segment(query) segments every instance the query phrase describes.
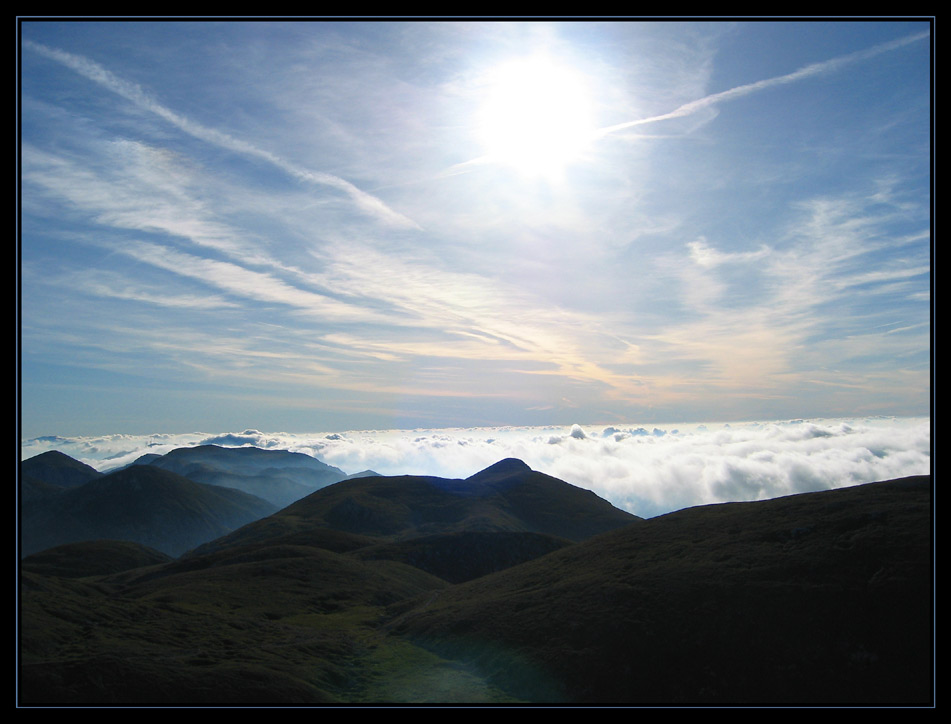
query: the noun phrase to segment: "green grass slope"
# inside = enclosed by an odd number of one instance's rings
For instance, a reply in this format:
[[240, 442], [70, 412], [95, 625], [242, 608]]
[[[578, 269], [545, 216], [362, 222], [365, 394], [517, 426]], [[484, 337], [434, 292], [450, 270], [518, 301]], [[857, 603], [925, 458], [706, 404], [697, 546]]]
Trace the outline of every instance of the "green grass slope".
[[758, 502], [692, 508], [617, 530], [524, 564], [438, 593], [414, 604], [393, 607], [389, 627], [438, 654], [465, 663], [518, 699], [591, 703], [828, 703], [923, 704], [933, 697], [933, 610], [930, 478], [913, 478]]
[[69, 578], [21, 572], [20, 702], [27, 705], [46, 703], [94, 704], [317, 703], [458, 697], [462, 700], [498, 701], [501, 694], [478, 678], [412, 644], [385, 636], [376, 626], [387, 604], [443, 589], [449, 584], [412, 567], [392, 561], [364, 561], [313, 547], [280, 545], [239, 548], [107, 576]]
[[24, 558], [21, 562], [21, 570], [44, 575], [77, 578], [100, 575], [114, 574], [119, 572], [167, 563], [172, 560], [171, 556], [134, 542], [107, 540], [95, 540], [66, 544], [47, 549]]

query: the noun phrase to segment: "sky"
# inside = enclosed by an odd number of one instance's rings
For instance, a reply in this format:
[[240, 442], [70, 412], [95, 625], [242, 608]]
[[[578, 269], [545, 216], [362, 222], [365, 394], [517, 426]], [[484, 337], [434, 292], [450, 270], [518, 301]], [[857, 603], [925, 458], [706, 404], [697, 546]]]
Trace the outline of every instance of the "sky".
[[21, 440], [117, 435], [142, 436], [210, 431], [335, 431], [549, 426], [569, 444], [606, 443], [657, 424], [849, 418], [819, 426], [827, 432], [868, 418], [928, 418], [931, 410], [931, 27], [926, 21], [790, 22], [434, 22], [22, 21], [20, 25], [20, 145], [19, 328]]

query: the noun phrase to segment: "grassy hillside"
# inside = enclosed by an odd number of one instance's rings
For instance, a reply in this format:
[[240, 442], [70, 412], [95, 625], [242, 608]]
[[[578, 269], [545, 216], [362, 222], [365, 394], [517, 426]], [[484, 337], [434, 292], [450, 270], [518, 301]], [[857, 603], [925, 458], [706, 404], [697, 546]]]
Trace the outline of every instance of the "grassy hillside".
[[760, 502], [692, 508], [620, 529], [509, 570], [443, 591], [430, 600], [394, 607], [389, 627], [440, 654], [462, 659], [518, 698], [571, 702], [702, 703], [922, 703], [932, 698], [931, 656], [933, 643], [930, 478], [915, 478]]
[[[501, 695], [479, 679], [456, 670], [453, 664], [399, 639], [389, 639], [376, 628], [385, 606], [396, 601], [445, 588], [448, 584], [413, 567], [389, 561], [361, 561], [308, 546], [268, 546], [228, 551], [106, 577], [67, 579], [23, 572], [20, 694], [22, 703], [315, 703], [343, 701], [432, 700], [454, 695], [462, 700], [497, 700]], [[448, 693], [431, 684], [455, 682]]]
[[172, 560], [171, 556], [151, 548], [132, 542], [108, 540], [95, 540], [67, 544], [50, 548], [26, 557], [21, 562], [21, 570], [43, 575], [76, 578], [112, 574], [132, 569], [167, 563]]
[[[123, 544], [89, 544], [50, 551], [24, 561], [21, 572], [20, 703], [248, 704], [255, 703], [492, 703], [549, 702], [663, 704], [927, 704], [934, 698], [931, 478], [913, 478], [759, 502], [693, 508], [646, 521], [623, 515], [626, 524], [580, 542], [524, 528], [540, 525], [565, 528], [554, 511], [570, 516], [588, 498], [510, 462], [465, 481], [410, 477], [353, 480], [326, 488], [282, 511], [171, 562]], [[531, 499], [540, 500], [534, 516], [527, 515]]]

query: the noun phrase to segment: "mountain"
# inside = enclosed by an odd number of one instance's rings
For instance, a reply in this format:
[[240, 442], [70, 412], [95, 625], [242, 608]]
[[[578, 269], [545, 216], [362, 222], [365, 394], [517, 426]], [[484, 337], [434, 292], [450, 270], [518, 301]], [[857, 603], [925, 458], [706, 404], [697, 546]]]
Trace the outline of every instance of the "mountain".
[[197, 482], [240, 490], [268, 501], [281, 508], [327, 485], [344, 479], [348, 476], [341, 470], [302, 453], [246, 447], [230, 448], [211, 445], [174, 449], [163, 456], [146, 455], [134, 464], [147, 464], [176, 473]]
[[465, 531], [534, 533], [574, 541], [643, 520], [613, 506], [593, 493], [531, 469], [520, 460], [504, 460], [464, 480], [422, 476], [378, 476], [341, 481], [317, 491], [268, 518], [249, 525], [199, 549], [198, 553], [265, 540], [304, 541], [316, 531], [331, 530], [392, 541]]
[[371, 477], [380, 476], [381, 474], [369, 469], [362, 471], [348, 475], [345, 479], [351, 479], [367, 477]]
[[174, 556], [227, 533], [245, 524], [274, 512], [275, 506], [240, 491], [197, 483], [174, 473], [150, 466], [136, 466], [96, 478], [84, 484], [38, 499], [23, 500], [20, 524], [21, 554], [26, 555], [61, 544], [98, 539], [112, 539], [137, 542]]
[[933, 704], [934, 610], [931, 477], [911, 478], [758, 502], [702, 506], [643, 521], [589, 494], [510, 459], [463, 480], [413, 476], [363, 478], [335, 483], [276, 513], [168, 562], [122, 544], [68, 546], [25, 559], [21, 572], [19, 703], [24, 704], [323, 704], [337, 703], [822, 704]]
[[20, 467], [21, 476], [52, 486], [65, 487], [76, 487], [102, 476], [99, 471], [56, 450], [43, 453], [21, 462]]

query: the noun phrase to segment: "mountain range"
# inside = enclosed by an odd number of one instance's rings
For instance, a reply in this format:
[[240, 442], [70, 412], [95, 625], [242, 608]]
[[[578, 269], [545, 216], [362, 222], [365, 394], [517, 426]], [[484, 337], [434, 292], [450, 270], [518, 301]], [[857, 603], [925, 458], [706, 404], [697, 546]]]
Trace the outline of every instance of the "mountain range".
[[176, 473], [197, 482], [237, 489], [266, 500], [279, 508], [283, 507], [325, 486], [349, 477], [342, 470], [324, 463], [306, 454], [280, 450], [270, 450], [251, 447], [230, 448], [213, 445], [202, 445], [176, 449], [160, 456], [149, 453], [132, 464], [146, 464]]
[[257, 519], [262, 518], [320, 488], [348, 477], [343, 471], [304, 454], [284, 451], [206, 445], [176, 449], [164, 455], [147, 454], [130, 465], [104, 474], [55, 450], [24, 460], [21, 466], [21, 554], [29, 554], [60, 544], [85, 540], [112, 539], [135, 541], [175, 556]]
[[175, 556], [275, 511], [276, 507], [266, 501], [238, 490], [195, 482], [184, 477], [152, 466], [136, 466], [96, 478], [84, 484], [39, 498], [25, 499], [21, 503], [20, 534], [21, 555], [37, 552], [60, 544], [102, 539], [111, 539], [137, 542]]
[[[21, 559], [19, 700], [23, 704], [323, 704], [354, 703], [750, 704], [881, 704], [927, 706], [934, 701], [933, 538], [930, 477], [909, 478], [756, 502], [701, 506], [646, 520], [615, 508], [596, 495], [507, 459], [460, 481], [421, 476], [363, 477], [330, 484], [281, 509], [172, 558], [139, 542], [91, 541], [58, 546]], [[132, 466], [121, 473], [137, 475], [150, 466]]]

